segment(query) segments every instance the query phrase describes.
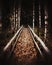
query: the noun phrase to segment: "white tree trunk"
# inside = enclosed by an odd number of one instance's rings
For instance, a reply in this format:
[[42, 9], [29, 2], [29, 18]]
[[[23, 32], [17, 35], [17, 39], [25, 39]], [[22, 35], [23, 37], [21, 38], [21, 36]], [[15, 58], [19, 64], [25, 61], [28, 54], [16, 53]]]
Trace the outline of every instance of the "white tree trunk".
[[34, 32], [35, 25], [34, 24], [35, 20], [35, 16], [34, 5], [34, 1], [33, 4], [33, 30]]
[[20, 21], [21, 9], [21, 3], [18, 8], [18, 30], [20, 27]]

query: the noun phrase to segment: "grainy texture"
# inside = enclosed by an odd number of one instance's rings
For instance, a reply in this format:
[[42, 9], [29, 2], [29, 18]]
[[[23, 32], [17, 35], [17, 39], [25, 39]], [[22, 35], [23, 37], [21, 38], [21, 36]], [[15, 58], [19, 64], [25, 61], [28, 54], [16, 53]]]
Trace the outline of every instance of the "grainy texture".
[[35, 47], [34, 49], [34, 44], [30, 34], [27, 28], [24, 28], [17, 42], [16, 49], [15, 47], [14, 54], [16, 59], [17, 57], [16, 61], [17, 63], [17, 58], [19, 63], [21, 62], [27, 64], [25, 63], [30, 63], [34, 60], [32, 59], [36, 60], [37, 54]]

